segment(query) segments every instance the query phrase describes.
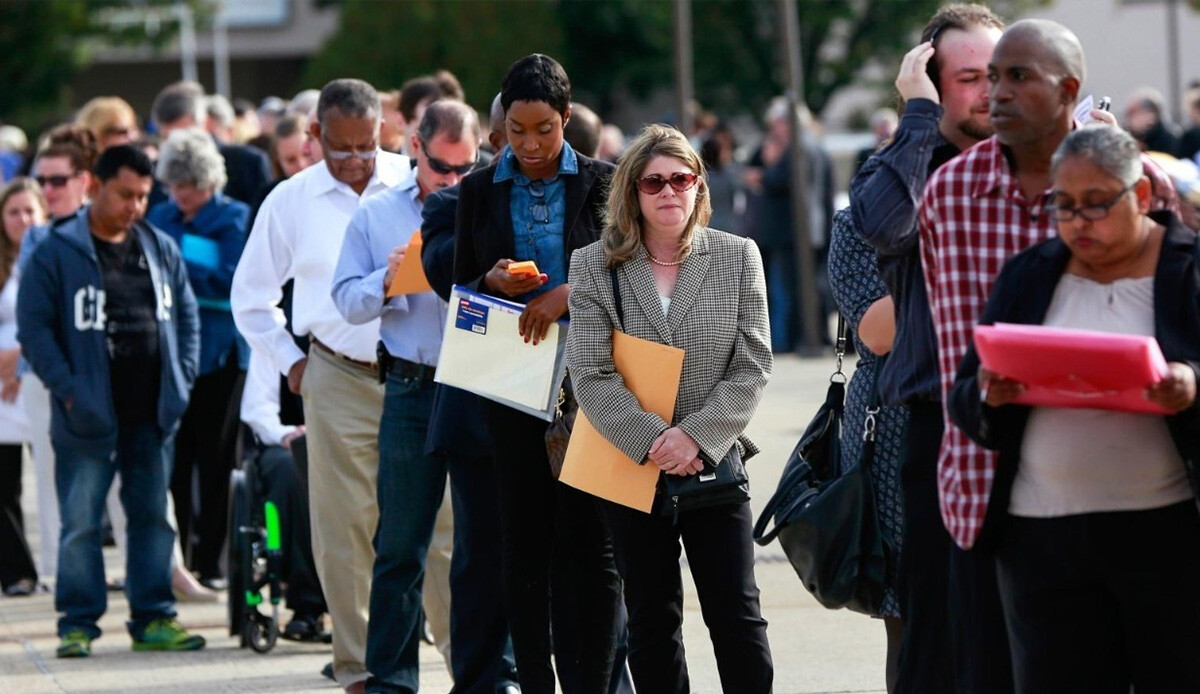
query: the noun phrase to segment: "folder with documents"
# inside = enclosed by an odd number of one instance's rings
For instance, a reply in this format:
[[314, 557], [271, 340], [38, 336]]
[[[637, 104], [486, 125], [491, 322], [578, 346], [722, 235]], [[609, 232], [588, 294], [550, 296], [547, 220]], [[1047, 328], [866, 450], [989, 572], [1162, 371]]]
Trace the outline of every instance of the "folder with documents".
[[451, 293], [435, 381], [460, 388], [548, 421], [552, 420], [558, 395], [565, 373], [564, 353], [566, 321], [552, 323], [546, 337], [537, 344], [526, 343], [518, 330], [518, 322], [525, 305], [478, 293], [456, 285]]
[[421, 260], [421, 254], [423, 242], [420, 228], [412, 234], [406, 248], [404, 257], [401, 262], [386, 293], [387, 299], [396, 296], [426, 292], [433, 290], [426, 277]]
[[[566, 453], [560, 481], [588, 493], [647, 513], [651, 511], [660, 470], [652, 464], [639, 465], [597, 431], [581, 408], [578, 413]], [[684, 350], [634, 337], [615, 330], [612, 341], [613, 358], [616, 369], [644, 411], [656, 413], [668, 423], [672, 421], [682, 370]]]

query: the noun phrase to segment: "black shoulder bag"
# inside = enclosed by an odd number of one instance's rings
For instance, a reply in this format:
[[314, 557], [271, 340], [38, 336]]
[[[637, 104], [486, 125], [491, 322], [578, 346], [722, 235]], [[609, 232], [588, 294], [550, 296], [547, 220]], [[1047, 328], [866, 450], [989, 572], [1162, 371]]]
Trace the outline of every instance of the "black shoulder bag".
[[[875, 448], [875, 417], [879, 410], [878, 386], [874, 382], [864, 427], [861, 457], [857, 464], [839, 474], [840, 442], [846, 379], [841, 369], [845, 346], [844, 320], [839, 316], [837, 350], [837, 369], [832, 377], [826, 399], [790, 456], [776, 491], [755, 524], [753, 538], [762, 547], [777, 538], [802, 583], [825, 608], [841, 608], [872, 615], [880, 613], [886, 584], [887, 559], [870, 478]], [[773, 518], [775, 527], [767, 530]]]
[[[660, 495], [655, 503], [659, 514], [669, 516], [677, 523], [679, 512], [726, 504], [744, 503], [749, 500], [748, 479], [739, 443], [735, 441], [733, 445], [720, 461], [709, 460], [701, 450], [700, 457], [704, 464], [704, 469], [693, 475], [679, 475], [661, 474], [660, 479]], [[610, 267], [610, 276], [620, 330], [624, 331], [624, 316], [617, 271]]]

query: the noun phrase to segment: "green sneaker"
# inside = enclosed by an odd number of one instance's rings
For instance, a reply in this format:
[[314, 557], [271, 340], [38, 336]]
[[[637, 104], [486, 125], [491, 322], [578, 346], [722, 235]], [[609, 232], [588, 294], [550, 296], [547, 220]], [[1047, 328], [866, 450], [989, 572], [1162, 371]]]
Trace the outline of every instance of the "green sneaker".
[[61, 637], [60, 643], [56, 651], [56, 657], [61, 658], [80, 658], [90, 656], [90, 648], [92, 639], [82, 630], [75, 629], [69, 632]]
[[202, 649], [205, 645], [205, 639], [201, 636], [189, 633], [173, 618], [164, 617], [154, 620], [147, 625], [140, 637], [133, 638], [132, 651], [188, 651]]

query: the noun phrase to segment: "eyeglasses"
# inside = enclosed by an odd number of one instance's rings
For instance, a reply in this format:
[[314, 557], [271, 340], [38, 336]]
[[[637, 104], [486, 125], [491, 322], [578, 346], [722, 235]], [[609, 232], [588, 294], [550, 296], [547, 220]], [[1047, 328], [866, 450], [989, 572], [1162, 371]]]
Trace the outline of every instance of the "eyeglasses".
[[378, 147], [365, 150], [342, 150], [324, 149], [324, 156], [329, 159], [336, 161], [344, 161], [353, 157], [363, 161], [367, 161], [374, 160], [378, 154]]
[[1077, 215], [1088, 221], [1097, 221], [1105, 218], [1113, 206], [1119, 202], [1121, 198], [1135, 186], [1136, 182], [1125, 187], [1112, 198], [1106, 202], [1098, 203], [1091, 203], [1080, 206], [1069, 206], [1053, 201], [1048, 207], [1048, 211], [1052, 213], [1058, 222], [1069, 222]]
[[455, 166], [433, 156], [429, 152], [429, 145], [424, 141], [420, 139], [421, 149], [429, 163], [430, 168], [439, 175], [448, 175], [452, 173], [464, 176], [469, 173], [474, 168], [478, 161], [478, 154], [476, 154], [476, 158], [470, 162], [460, 165]]
[[684, 172], [676, 172], [667, 179], [656, 173], [636, 180], [636, 188], [647, 195], [657, 195], [669, 183], [673, 190], [680, 194], [694, 186], [699, 178], [697, 174]]
[[68, 175], [36, 176], [34, 180], [43, 188], [58, 188], [65, 187], [67, 184], [76, 174]]
[[531, 206], [531, 216], [535, 222], [542, 223], [547, 223], [549, 220], [549, 213], [548, 206], [545, 199], [545, 189], [544, 182], [540, 180], [530, 182], [529, 191], [533, 198], [533, 202]]

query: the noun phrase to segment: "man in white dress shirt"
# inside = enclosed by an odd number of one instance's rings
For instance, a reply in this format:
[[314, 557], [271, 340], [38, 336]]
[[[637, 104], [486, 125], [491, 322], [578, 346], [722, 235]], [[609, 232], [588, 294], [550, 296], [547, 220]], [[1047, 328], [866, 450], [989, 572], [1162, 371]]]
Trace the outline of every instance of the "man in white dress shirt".
[[[446, 305], [433, 291], [387, 297], [387, 292], [405, 256], [407, 243], [421, 227], [423, 202], [428, 194], [455, 184], [477, 164], [480, 129], [476, 112], [461, 102], [445, 100], [429, 104], [418, 126], [409, 135], [416, 164], [415, 175], [362, 205], [351, 220], [344, 239], [331, 290], [335, 306], [352, 325], [380, 321], [379, 363], [386, 382], [383, 411], [379, 429], [379, 527], [375, 539], [376, 554], [371, 591], [367, 652], [368, 692], [416, 692], [419, 678], [418, 648], [423, 631], [422, 590], [426, 555], [445, 489], [447, 472], [444, 458], [424, 454], [435, 389], [433, 378], [442, 339]], [[470, 691], [460, 677], [481, 667], [453, 666], [457, 690]], [[451, 647], [451, 659], [478, 651]], [[487, 682], [487, 690], [495, 691], [495, 682]]]
[[[380, 326], [377, 319], [353, 326], [336, 310], [330, 295], [331, 282], [348, 221], [368, 197], [395, 186], [411, 174], [408, 158], [380, 151], [378, 144], [381, 109], [377, 91], [361, 80], [338, 79], [322, 88], [312, 133], [325, 151], [324, 165], [311, 166], [276, 187], [262, 204], [234, 278], [231, 299], [238, 329], [255, 350], [268, 354], [279, 373], [287, 375], [289, 388], [303, 396], [310, 462], [309, 481], [314, 557], [334, 627], [333, 661], [335, 680], [349, 692], [364, 692], [368, 601], [374, 554], [372, 539], [379, 518], [375, 484], [378, 465], [377, 439], [383, 395], [374, 354]], [[307, 356], [285, 330], [279, 303], [282, 284], [294, 279], [293, 332], [311, 337]]]

